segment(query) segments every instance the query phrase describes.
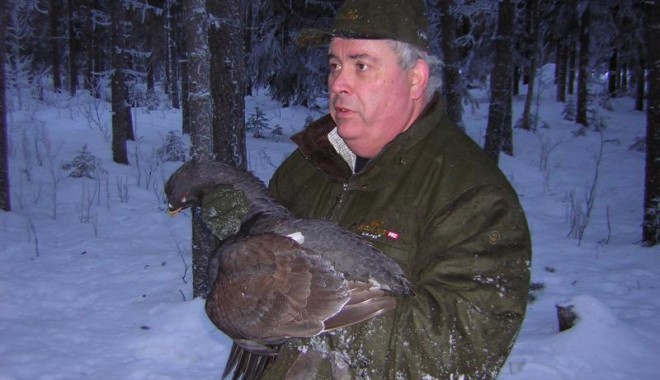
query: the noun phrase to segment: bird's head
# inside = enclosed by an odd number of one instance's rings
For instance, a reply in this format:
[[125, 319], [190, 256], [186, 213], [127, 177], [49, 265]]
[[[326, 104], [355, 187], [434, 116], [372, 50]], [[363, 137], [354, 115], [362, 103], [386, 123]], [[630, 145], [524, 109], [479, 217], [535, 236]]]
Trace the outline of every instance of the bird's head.
[[281, 208], [271, 198], [265, 185], [249, 172], [221, 162], [208, 160], [187, 161], [171, 175], [165, 185], [165, 192], [168, 202], [168, 211], [170, 215], [175, 215], [182, 210], [191, 207], [201, 207], [213, 209], [215, 214], [229, 214], [228, 218], [236, 218], [240, 220], [251, 212], [255, 213], [260, 212], [282, 212]]
[[170, 201], [168, 197], [168, 213], [170, 216], [174, 216], [178, 215], [181, 211], [185, 209], [193, 206], [197, 203], [195, 197], [191, 197], [188, 193], [184, 193], [179, 197]]
[[187, 208], [198, 206], [201, 204], [201, 199], [205, 191], [209, 186], [214, 185], [208, 172], [213, 168], [201, 162], [193, 162], [191, 161], [184, 164], [171, 175], [165, 184], [165, 193], [168, 203], [168, 212], [171, 216], [175, 216], [181, 211]]

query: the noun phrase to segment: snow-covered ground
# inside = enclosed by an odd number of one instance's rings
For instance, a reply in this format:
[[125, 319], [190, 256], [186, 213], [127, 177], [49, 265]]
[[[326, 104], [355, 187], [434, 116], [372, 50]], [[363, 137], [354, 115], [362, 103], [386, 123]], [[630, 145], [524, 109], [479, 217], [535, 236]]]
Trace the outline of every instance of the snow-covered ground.
[[[202, 301], [191, 298], [190, 213], [172, 219], [165, 213], [162, 184], [180, 162], [158, 163], [153, 152], [163, 145], [169, 130], [180, 131], [180, 112], [173, 110], [133, 110], [137, 140], [129, 143], [130, 167], [113, 163], [109, 143], [102, 130], [108, 128], [110, 115], [106, 104], [101, 104], [100, 124], [93, 120], [91, 103], [82, 96], [72, 99], [47, 94], [45, 103], [23, 103], [23, 111], [10, 99], [10, 161], [12, 212], [0, 212], [0, 379], [217, 379], [222, 372], [231, 342], [206, 319]], [[541, 93], [539, 120], [547, 126], [534, 133], [514, 130], [515, 157], [502, 156], [500, 166], [517, 189], [528, 216], [534, 245], [533, 278], [535, 302], [530, 303], [525, 324], [499, 379], [549, 380], [660, 379], [660, 249], [640, 247], [642, 211], [644, 153], [628, 149], [645, 132], [646, 114], [634, 110], [631, 98], [613, 99], [611, 110], [596, 108], [606, 127], [601, 135], [589, 129], [585, 136], [573, 136], [578, 126], [562, 118], [563, 106], [553, 102], [554, 92], [550, 88]], [[265, 182], [294, 146], [285, 137], [303, 127], [306, 118], [319, 115], [302, 108], [281, 109], [264, 94], [246, 99], [248, 117], [258, 107], [265, 112], [270, 126], [281, 126], [286, 136], [263, 139], [248, 138], [250, 168]], [[85, 146], [106, 172], [97, 179], [70, 178], [60, 165], [71, 161]], [[583, 207], [596, 177], [592, 214], [581, 241], [569, 235], [572, 205]], [[464, 115], [468, 134], [481, 143], [485, 133], [488, 105], [485, 93], [473, 93], [481, 107]], [[559, 334], [555, 308], [556, 304], [572, 304], [579, 317], [576, 327]], [[520, 115], [524, 97], [515, 98], [514, 121]]]

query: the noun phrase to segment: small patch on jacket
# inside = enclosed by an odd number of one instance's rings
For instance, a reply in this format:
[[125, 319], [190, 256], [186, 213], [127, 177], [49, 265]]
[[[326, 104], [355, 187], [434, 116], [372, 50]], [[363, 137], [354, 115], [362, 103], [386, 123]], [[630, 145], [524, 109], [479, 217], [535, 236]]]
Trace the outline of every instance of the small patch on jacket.
[[396, 240], [395, 241], [399, 239], [400, 235], [398, 232], [392, 231], [387, 231], [386, 235], [388, 239], [392, 240]]
[[501, 239], [501, 235], [499, 231], [497, 230], [491, 230], [488, 236], [488, 240], [489, 244], [494, 245], [498, 244], [499, 243]]
[[372, 239], [380, 239], [384, 237], [390, 240], [398, 241], [401, 236], [400, 233], [389, 229], [384, 225], [383, 221], [379, 220], [370, 221], [372, 222], [357, 225], [356, 228], [357, 232], [363, 236]]

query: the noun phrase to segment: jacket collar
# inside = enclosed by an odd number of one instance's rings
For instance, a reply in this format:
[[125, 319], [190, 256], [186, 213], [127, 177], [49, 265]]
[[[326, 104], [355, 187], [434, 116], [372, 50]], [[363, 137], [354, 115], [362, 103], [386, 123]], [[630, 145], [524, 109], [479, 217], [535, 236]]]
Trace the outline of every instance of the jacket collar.
[[298, 147], [299, 151], [304, 155], [306, 159], [312, 162], [333, 181], [340, 182], [347, 182], [352, 173], [352, 170], [331, 144], [327, 136], [336, 126], [330, 115], [328, 114], [312, 123], [302, 131], [292, 136], [291, 139]]
[[[335, 129], [336, 125], [329, 114], [315, 121], [302, 131], [292, 136], [291, 140], [297, 145], [300, 152], [332, 180], [337, 182], [348, 183], [350, 187], [366, 189], [398, 177], [396, 168], [405, 166], [408, 161], [406, 157], [411, 150], [410, 148], [423, 141], [426, 137], [437, 124], [437, 120], [444, 114], [444, 107], [437, 92], [410, 128], [399, 135], [384, 147], [382, 151], [368, 163], [365, 169], [356, 175], [352, 174], [352, 169], [346, 161], [336, 150], [328, 138], [328, 134]], [[384, 172], [388, 175], [380, 174]]]

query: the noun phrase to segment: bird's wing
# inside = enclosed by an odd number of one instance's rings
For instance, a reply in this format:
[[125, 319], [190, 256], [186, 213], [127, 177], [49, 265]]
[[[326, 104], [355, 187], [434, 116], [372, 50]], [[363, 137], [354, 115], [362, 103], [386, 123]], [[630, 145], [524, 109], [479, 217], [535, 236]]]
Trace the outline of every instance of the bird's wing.
[[293, 239], [271, 233], [267, 233], [238, 239], [223, 245], [220, 255], [219, 272], [206, 304], [206, 310], [211, 322], [233, 339], [260, 341], [266, 343], [275, 343], [289, 337], [307, 337], [316, 335], [324, 329], [323, 321], [338, 313], [350, 298], [348, 286], [342, 275], [333, 269], [331, 264], [314, 252], [304, 248]]
[[279, 224], [274, 228], [274, 232], [283, 235], [288, 235], [298, 232], [303, 236], [302, 246], [319, 253], [339, 271], [344, 274], [347, 280], [353, 280], [368, 283], [377, 283], [380, 288], [399, 295], [414, 295], [414, 290], [399, 264], [376, 248], [368, 241], [362, 237], [332, 222], [315, 219], [292, 219]]
[[345, 304], [341, 311], [325, 321], [325, 327], [326, 331], [330, 331], [339, 328], [345, 327], [368, 320], [392, 310], [396, 307], [396, 298], [383, 290], [374, 288], [372, 284], [356, 281], [350, 281], [349, 284], [351, 297], [347, 304]]

